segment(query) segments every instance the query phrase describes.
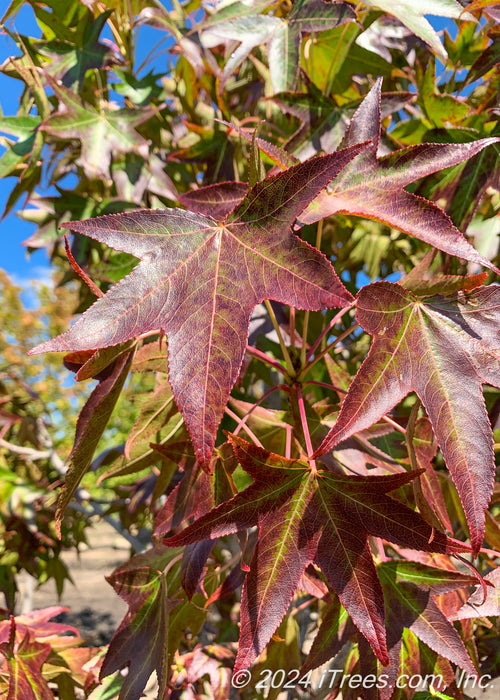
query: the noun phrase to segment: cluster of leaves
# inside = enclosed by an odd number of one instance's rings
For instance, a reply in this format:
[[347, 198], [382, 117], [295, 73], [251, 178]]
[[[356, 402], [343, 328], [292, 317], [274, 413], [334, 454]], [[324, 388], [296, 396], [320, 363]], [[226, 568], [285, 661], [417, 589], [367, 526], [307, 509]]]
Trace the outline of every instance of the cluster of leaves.
[[102, 650], [98, 648], [82, 647], [83, 641], [76, 629], [52, 619], [67, 610], [59, 606], [54, 606], [22, 615], [6, 617], [0, 615], [0, 691], [7, 700], [16, 700], [20, 698], [43, 698], [49, 700], [59, 697], [76, 698], [76, 693], [83, 692], [86, 699], [98, 684], [99, 671], [102, 661]]
[[[37, 345], [30, 353], [65, 352], [64, 363], [78, 381], [98, 381], [80, 414], [55, 517], [59, 534], [67, 531], [66, 509], [88, 470], [101, 470], [100, 480], [136, 474], [135, 483], [124, 487], [120, 517], [131, 528], [151, 526], [155, 546], [119, 567], [107, 580], [130, 607], [102, 663], [101, 679], [128, 667], [127, 675], [117, 675], [121, 700], [139, 698], [151, 674], [156, 671], [159, 697], [204, 697], [205, 681], [216, 698], [229, 698], [232, 672], [302, 669], [296, 692], [335, 697], [340, 686], [323, 689], [313, 671], [348, 646], [344, 673], [385, 674], [386, 682], [363, 697], [412, 698], [416, 690], [396, 683], [401, 673], [441, 676], [438, 692], [463, 697], [454, 672], [497, 674], [499, 526], [495, 469], [500, 409], [500, 304], [498, 235], [499, 69], [495, 2], [476, 0], [464, 8], [454, 0], [390, 3], [380, 0], [347, 3], [316, 0], [209, 3], [195, 0], [168, 8], [153, 0], [99, 2], [95, 0], [30, 0], [43, 38], [10, 35], [22, 54], [4, 63], [3, 71], [25, 85], [17, 116], [1, 118], [7, 149], [0, 161], [1, 174], [18, 176], [6, 212], [26, 193], [32, 206], [21, 213], [39, 226], [28, 247], [50, 246], [55, 265], [79, 285], [79, 318], [70, 329]], [[136, 416], [125, 443], [103, 451], [101, 439], [130, 377], [137, 381]], [[150, 55], [149, 71], [135, 59], [138, 35], [155, 30], [168, 47], [167, 71]], [[424, 13], [454, 18], [459, 33], [440, 40]], [[57, 194], [39, 194], [46, 171]], [[238, 691], [241, 698], [265, 697], [251, 685]], [[21, 3], [12, 0], [3, 21], [14, 19]], [[74, 234], [65, 253], [60, 225]], [[359, 698], [359, 689], [343, 687], [343, 698]], [[436, 58], [445, 66], [438, 81]]]
[[56, 503], [53, 490], [64, 474], [64, 463], [58, 454], [66, 454], [72, 445], [68, 427], [76, 425], [75, 411], [82, 405], [82, 397], [61, 385], [60, 358], [54, 354], [34, 362], [26, 355], [33, 342], [41, 342], [48, 332], [62, 330], [70, 320], [77, 296], [67, 286], [54, 291], [43, 285], [33, 291], [38, 301], [37, 308], [26, 308], [21, 298], [21, 290], [1, 271], [0, 281], [3, 304], [0, 313], [0, 345], [1, 349], [0, 376], [0, 586], [8, 611], [14, 612], [17, 600], [16, 574], [24, 570], [42, 583], [53, 577], [59, 594], [70, 575], [60, 555], [65, 548], [75, 547], [84, 540], [85, 519], [75, 512], [68, 514], [67, 527], [61, 540], [57, 538], [54, 521]]

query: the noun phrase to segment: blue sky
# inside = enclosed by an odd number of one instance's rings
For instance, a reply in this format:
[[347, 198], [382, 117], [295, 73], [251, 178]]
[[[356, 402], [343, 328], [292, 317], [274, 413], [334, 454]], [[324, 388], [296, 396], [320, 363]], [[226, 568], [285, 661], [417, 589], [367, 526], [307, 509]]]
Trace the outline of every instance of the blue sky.
[[[44, 250], [37, 251], [28, 261], [26, 248], [21, 245], [22, 241], [28, 238], [35, 230], [34, 225], [23, 221], [12, 212], [5, 219], [0, 221], [0, 233], [3, 249], [0, 266], [20, 281], [26, 277], [43, 278], [47, 276], [48, 258]], [[11, 116], [16, 114], [21, 90], [21, 83], [0, 73], [0, 106], [4, 116]], [[34, 18], [33, 12], [29, 6], [23, 6], [13, 26], [21, 33], [32, 36], [40, 36], [40, 30]], [[0, 34], [0, 64], [9, 56], [19, 54], [13, 41], [6, 34]], [[9, 194], [16, 181], [14, 177], [0, 179], [0, 212], [3, 210]], [[18, 205], [13, 211], [22, 208]]]
[[[5, 219], [0, 220], [0, 235], [3, 251], [0, 260], [0, 267], [7, 271], [21, 286], [27, 286], [30, 279], [48, 280], [50, 276], [49, 257], [44, 249], [37, 250], [29, 255], [22, 243], [36, 231], [35, 225], [16, 216], [16, 212], [24, 207], [22, 199]], [[17, 113], [18, 103], [22, 90], [22, 85], [20, 81], [10, 78], [0, 73], [0, 108], [4, 116], [12, 116]], [[27, 36], [40, 37], [41, 32], [30, 6], [26, 3], [20, 10], [13, 23], [9, 23], [9, 28]], [[161, 32], [143, 25], [140, 30], [136, 53], [138, 66], [155, 44], [161, 39]], [[19, 55], [16, 45], [9, 36], [0, 31], [0, 64], [11, 55]], [[4, 209], [7, 199], [16, 181], [14, 177], [0, 178], [0, 213]], [[161, 71], [166, 71], [167, 58], [164, 54], [150, 65]], [[162, 3], [168, 8], [172, 4], [166, 0]], [[105, 29], [102, 36], [107, 36]], [[4, 150], [0, 148], [0, 156]], [[48, 190], [42, 194], [49, 194]], [[108, 38], [112, 38], [110, 32]]]
[[[0, 233], [3, 251], [0, 264], [16, 281], [26, 287], [30, 278], [48, 280], [50, 270], [49, 259], [44, 249], [38, 250], [28, 256], [27, 251], [22, 242], [35, 232], [35, 225], [24, 221], [14, 213], [23, 207], [21, 202], [5, 219], [0, 221]], [[0, 105], [3, 115], [8, 116], [16, 114], [22, 87], [21, 83], [0, 73]], [[29, 36], [40, 37], [40, 30], [29, 5], [25, 3], [10, 28]], [[137, 49], [137, 58], [139, 63], [151, 48], [161, 37], [159, 31], [146, 27], [141, 27]], [[0, 33], [0, 64], [9, 56], [18, 54], [15, 44], [6, 34]], [[8, 196], [15, 182], [15, 177], [0, 179], [0, 212], [4, 207]], [[440, 18], [430, 18], [435, 29], [440, 30], [446, 27], [454, 31], [456, 25], [448, 20]], [[166, 57], [164, 55], [158, 59], [156, 66], [160, 71], [166, 69]], [[167, 1], [163, 4], [168, 7], [171, 3]]]

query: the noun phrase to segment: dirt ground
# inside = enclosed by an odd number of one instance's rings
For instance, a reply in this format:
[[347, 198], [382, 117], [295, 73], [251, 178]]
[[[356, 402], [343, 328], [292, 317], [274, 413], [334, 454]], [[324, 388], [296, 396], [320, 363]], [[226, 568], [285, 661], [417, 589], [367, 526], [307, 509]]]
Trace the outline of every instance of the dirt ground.
[[35, 589], [33, 597], [33, 608], [42, 608], [54, 605], [61, 605], [69, 608], [70, 612], [64, 614], [64, 622], [74, 625], [83, 637], [89, 638], [89, 644], [100, 646], [108, 643], [127, 610], [127, 604], [120, 599], [105, 579], [117, 566], [130, 558], [130, 546], [107, 522], [101, 522], [87, 531], [89, 544], [87, 548], [83, 548], [79, 555], [72, 551], [66, 552], [63, 556], [75, 585], [66, 582], [62, 596], [59, 601], [53, 581]]

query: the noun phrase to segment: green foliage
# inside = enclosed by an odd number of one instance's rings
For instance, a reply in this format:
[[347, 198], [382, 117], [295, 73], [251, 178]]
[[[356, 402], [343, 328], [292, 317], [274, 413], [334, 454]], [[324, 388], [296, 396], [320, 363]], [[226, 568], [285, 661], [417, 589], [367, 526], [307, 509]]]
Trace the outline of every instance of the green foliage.
[[[37, 311], [24, 309], [17, 289], [2, 273], [0, 322], [0, 589], [13, 616], [0, 621], [0, 690], [9, 697], [138, 699], [153, 672], [158, 678], [158, 698], [277, 698], [281, 688], [297, 696], [394, 699], [463, 697], [459, 674], [499, 675], [497, 646], [500, 530], [495, 462], [500, 438], [499, 321], [498, 183], [499, 125], [498, 10], [493, 2], [444, 0], [391, 3], [384, 0], [328, 3], [323, 0], [161, 3], [154, 0], [29, 0], [42, 37], [18, 36], [12, 23], [23, 3], [12, 0], [1, 21], [18, 51], [0, 69], [23, 87], [17, 114], [0, 116], [0, 177], [16, 177], [4, 213], [28, 199], [20, 215], [38, 226], [27, 248], [48, 247], [58, 286], [40, 291]], [[60, 591], [68, 573], [59, 554], [83, 541], [90, 513], [109, 516], [137, 551], [107, 578], [130, 607], [102, 660], [60, 636], [46, 611], [15, 617], [17, 572], [27, 570], [41, 582], [53, 576]], [[457, 38], [439, 37], [426, 18], [431, 13], [457, 23]], [[145, 28], [159, 38], [142, 64], [135, 54]], [[344, 649], [342, 675], [327, 675], [319, 668]], [[435, 678], [426, 690], [397, 682], [418, 675]], [[358, 676], [376, 681], [371, 690], [348, 682]], [[67, 251], [61, 226], [72, 234]]]

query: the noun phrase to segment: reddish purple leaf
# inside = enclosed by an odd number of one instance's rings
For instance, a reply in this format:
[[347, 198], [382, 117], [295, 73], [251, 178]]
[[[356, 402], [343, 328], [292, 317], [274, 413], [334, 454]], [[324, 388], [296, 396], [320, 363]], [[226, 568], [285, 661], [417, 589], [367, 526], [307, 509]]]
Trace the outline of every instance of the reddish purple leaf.
[[103, 434], [129, 372], [131, 353], [126, 352], [117, 358], [113, 364], [100, 373], [100, 381], [89, 397], [81, 412], [77, 423], [73, 448], [69, 457], [69, 467], [65, 478], [65, 482], [60, 494], [56, 514], [56, 528], [60, 528], [60, 524], [65, 510], [77, 488], [83, 476], [89, 467], [96, 448]]
[[379, 282], [364, 287], [357, 296], [357, 321], [375, 339], [343, 402], [336, 424], [315, 454], [319, 456], [350, 436], [376, 422], [411, 391], [415, 391], [425, 407], [442, 453], [460, 496], [469, 525], [474, 553], [480, 549], [484, 533], [484, 514], [492, 493], [494, 474], [493, 438], [482, 392], [482, 382], [500, 387], [500, 286], [481, 287], [467, 294], [421, 298], [397, 284]]
[[[182, 687], [181, 695], [189, 700], [200, 698], [204, 695], [202, 688], [204, 676], [209, 676], [210, 690], [214, 700], [227, 700], [230, 696], [232, 687], [231, 682], [231, 669], [227, 664], [233, 660], [233, 653], [223, 645], [211, 644], [205, 648], [198, 647], [193, 651], [182, 655], [179, 660], [179, 675], [172, 678], [172, 685], [177, 689]], [[201, 695], [195, 690], [197, 682], [200, 682]]]
[[[400, 650], [405, 628], [410, 630], [434, 651], [475, 676], [476, 670], [460, 636], [451, 623], [439, 608], [433, 596], [476, 584], [475, 576], [462, 574], [457, 571], [445, 571], [418, 563], [403, 561], [383, 562], [378, 568], [386, 602], [389, 655], [392, 663], [399, 667]], [[390, 692], [384, 692], [384, 697], [390, 697]], [[387, 691], [392, 688], [388, 686]]]
[[175, 398], [191, 436], [198, 459], [206, 469], [209, 465], [217, 431], [230, 391], [238, 376], [246, 345], [250, 315], [256, 305], [268, 298], [302, 309], [316, 310], [350, 304], [351, 297], [338, 278], [330, 263], [321, 253], [293, 235], [291, 227], [297, 217], [325, 185], [354, 157], [365, 148], [364, 144], [299, 164], [254, 186], [236, 209], [221, 224], [199, 214], [176, 210], [143, 210], [67, 224], [71, 229], [142, 259], [131, 273], [108, 291], [65, 333], [34, 348], [31, 353], [87, 350], [118, 344], [146, 332], [161, 330], [166, 335], [169, 351], [169, 378]]
[[[52, 622], [52, 618], [57, 616], [64, 612], [68, 612], [68, 608], [60, 606], [51, 606], [51, 607], [35, 610], [16, 616], [15, 621], [17, 633], [22, 636], [30, 629], [37, 640], [51, 636], [70, 632], [79, 637], [78, 629], [64, 623]], [[9, 636], [8, 630], [10, 622], [3, 619], [0, 623], [0, 642], [6, 641]]]
[[[212, 480], [208, 475], [200, 470], [198, 464], [193, 463], [186, 467], [181, 480], [169, 494], [164, 504], [155, 519], [155, 536], [163, 536], [180, 525], [184, 521], [191, 517], [198, 517], [205, 514], [214, 504]], [[176, 453], [180, 453], [183, 447], [188, 451], [187, 443], [180, 443], [177, 448], [176, 443], [162, 447], [155, 445], [155, 449], [171, 459], [175, 458]]]
[[421, 494], [423, 498], [418, 499], [419, 511], [425, 516], [428, 511], [431, 516], [428, 521], [433, 522], [433, 513], [437, 519], [437, 524], [440, 529], [445, 528], [451, 532], [453, 528], [447, 511], [444, 497], [438, 476], [434, 469], [432, 462], [437, 453], [437, 446], [430, 422], [425, 416], [416, 421], [413, 439], [413, 445], [417, 467], [424, 470], [421, 479]]
[[191, 211], [200, 214], [210, 216], [215, 219], [219, 219], [223, 218], [228, 214], [241, 202], [248, 192], [248, 184], [243, 182], [224, 182], [206, 186], [180, 195], [179, 200], [181, 204]]
[[478, 253], [454, 225], [446, 213], [435, 204], [404, 190], [405, 186], [422, 177], [464, 161], [500, 139], [493, 137], [469, 143], [457, 144], [426, 143], [399, 150], [381, 158], [377, 157], [381, 126], [380, 109], [381, 80], [378, 80], [356, 112], [345, 135], [343, 145], [347, 146], [370, 139], [373, 145], [357, 157], [331, 182], [327, 190], [319, 195], [300, 217], [301, 224], [309, 224], [339, 212], [349, 213], [383, 222], [414, 236], [440, 250], [500, 272], [490, 261]]
[[187, 545], [184, 551], [181, 567], [181, 582], [189, 600], [191, 600], [201, 580], [207, 559], [216, 542], [208, 540]]
[[500, 616], [500, 568], [496, 568], [484, 577], [491, 585], [487, 589], [487, 593], [485, 601], [482, 589], [480, 588], [474, 593], [470, 597], [463, 606], [453, 615], [451, 619], [456, 620], [463, 620], [472, 618], [487, 617], [496, 617]]
[[169, 674], [168, 658], [170, 652], [168, 642], [170, 612], [176, 607], [178, 601], [172, 599], [165, 570], [175, 553], [152, 550], [144, 554], [138, 555], [115, 571], [106, 579], [128, 606], [129, 610], [122, 621], [111, 642], [101, 670], [101, 679], [127, 665], [129, 670], [120, 694], [120, 700], [132, 700], [139, 698], [152, 672], [156, 672], [160, 689], [159, 697], [163, 697]]
[[36, 642], [28, 630], [20, 640], [14, 617], [10, 617], [8, 641], [0, 643], [0, 653], [5, 659], [8, 677], [8, 690], [4, 700], [53, 700], [54, 696], [47, 682], [42, 674], [42, 667], [51, 652], [50, 644]]
[[436, 531], [432, 540], [432, 528], [415, 512], [385, 494], [415, 479], [419, 472], [376, 477], [346, 476], [323, 471], [315, 473], [308, 463], [284, 458], [232, 436], [231, 441], [239, 462], [255, 481], [251, 486], [200, 518], [180, 533], [163, 541], [171, 547], [214, 538], [258, 525], [259, 537], [243, 589], [241, 607], [241, 628], [236, 670], [248, 667], [263, 650], [280, 623], [308, 565], [314, 562], [322, 571], [356, 625], [371, 644], [374, 652], [383, 663], [387, 663], [382, 592], [368, 544], [369, 534], [417, 549], [439, 552], [467, 551], [468, 547]]

